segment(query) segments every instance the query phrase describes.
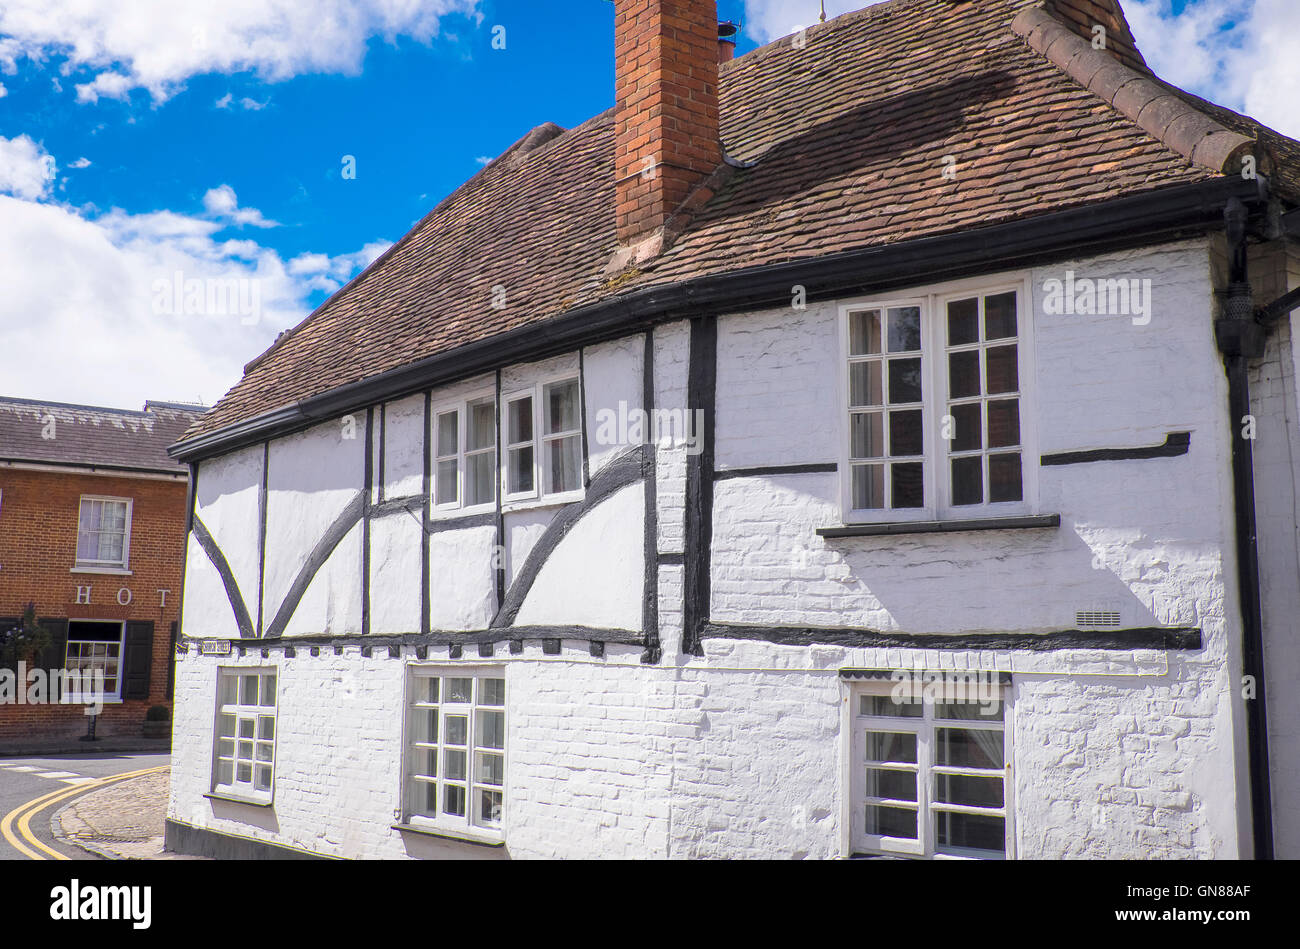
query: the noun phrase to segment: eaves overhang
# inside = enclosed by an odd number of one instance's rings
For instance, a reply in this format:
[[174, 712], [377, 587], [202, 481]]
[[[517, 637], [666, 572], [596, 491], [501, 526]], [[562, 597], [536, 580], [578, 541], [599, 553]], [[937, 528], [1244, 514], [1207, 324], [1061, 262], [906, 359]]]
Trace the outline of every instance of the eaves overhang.
[[170, 456], [188, 464], [302, 430], [322, 421], [386, 401], [489, 372], [512, 364], [537, 360], [673, 320], [788, 306], [795, 286], [803, 286], [809, 302], [877, 292], [1188, 238], [1223, 228], [1223, 206], [1234, 197], [1255, 208], [1267, 203], [1267, 181], [1233, 176], [1164, 188], [1019, 220], [808, 259], [745, 268], [627, 292], [544, 321], [461, 346], [333, 389], [213, 431], [177, 442], [168, 449]]

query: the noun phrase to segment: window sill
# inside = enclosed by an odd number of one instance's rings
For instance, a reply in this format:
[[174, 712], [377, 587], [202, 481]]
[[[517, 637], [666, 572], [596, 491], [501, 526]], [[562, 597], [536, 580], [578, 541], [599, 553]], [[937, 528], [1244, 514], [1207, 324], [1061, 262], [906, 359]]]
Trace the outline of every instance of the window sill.
[[132, 576], [134, 572], [127, 568], [119, 567], [84, 565], [79, 564], [70, 569], [70, 573], [79, 574], [91, 574], [125, 576]]
[[878, 522], [819, 528], [815, 532], [820, 536], [828, 538], [934, 533], [945, 533], [992, 530], [1012, 530], [1054, 528], [1060, 527], [1060, 514], [1043, 515], [1023, 515], [979, 518], [955, 520]]
[[547, 495], [540, 497], [505, 499], [502, 504], [502, 513], [510, 513], [551, 508], [558, 508], [582, 501], [585, 496], [584, 490], [579, 489], [572, 491]]
[[210, 792], [203, 795], [207, 799], [231, 803], [240, 804], [261, 808], [272, 808], [273, 802], [269, 800], [265, 801], [214, 792]]
[[480, 835], [469, 831], [460, 832], [407, 823], [395, 823], [390, 826], [396, 830], [449, 840], [468, 843], [480, 846], [499, 848], [505, 846], [505, 841], [501, 838], [484, 834]]

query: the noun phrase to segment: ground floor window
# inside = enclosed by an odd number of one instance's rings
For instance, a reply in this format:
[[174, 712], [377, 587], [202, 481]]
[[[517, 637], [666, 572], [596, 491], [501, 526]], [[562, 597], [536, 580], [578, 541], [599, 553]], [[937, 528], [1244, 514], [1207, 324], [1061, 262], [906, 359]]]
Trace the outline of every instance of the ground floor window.
[[499, 836], [503, 821], [506, 735], [505, 681], [502, 669], [414, 668], [409, 685], [405, 811], [408, 823], [449, 831]]
[[272, 795], [274, 772], [277, 701], [277, 674], [275, 669], [255, 668], [221, 668], [218, 673], [218, 693], [212, 791], [269, 803]]
[[855, 853], [902, 854], [929, 857], [1003, 858], [1011, 854], [1011, 814], [1008, 781], [1011, 763], [1008, 741], [1009, 690], [971, 673], [972, 678], [888, 680], [855, 686], [850, 693], [852, 736], [851, 825]]
[[121, 671], [125, 623], [118, 621], [69, 621], [64, 670], [75, 684], [73, 692], [78, 693], [95, 689], [96, 674], [102, 675], [104, 698], [111, 699], [119, 698], [121, 693]]

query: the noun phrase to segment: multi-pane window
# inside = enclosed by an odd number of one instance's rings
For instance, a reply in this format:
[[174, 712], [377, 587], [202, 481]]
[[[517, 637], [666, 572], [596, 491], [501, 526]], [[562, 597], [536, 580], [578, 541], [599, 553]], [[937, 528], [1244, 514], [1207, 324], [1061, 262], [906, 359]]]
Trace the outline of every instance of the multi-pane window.
[[503, 425], [505, 436], [505, 498], [510, 499], [554, 495], [579, 490], [582, 486], [582, 462], [580, 385], [577, 377], [543, 384], [506, 398]]
[[69, 623], [64, 668], [65, 673], [75, 677], [70, 680], [73, 691], [79, 694], [91, 693], [99, 687], [96, 683], [96, 674], [101, 676], [104, 697], [115, 698], [120, 695], [124, 624], [120, 622], [102, 622], [74, 621]]
[[1003, 858], [1009, 853], [1007, 782], [1009, 759], [1006, 746], [1006, 701], [1000, 689], [995, 695], [932, 697], [883, 689], [855, 692], [853, 698], [853, 741], [852, 830], [855, 850], [866, 853], [897, 853], [921, 856]]
[[929, 294], [905, 300], [853, 306], [844, 311], [846, 423], [842, 476], [846, 518], [860, 520], [918, 519], [945, 515], [968, 518], [976, 507], [1006, 512], [1022, 511], [1029, 494], [1022, 460], [1028, 455], [1023, 425], [1022, 356], [1026, 321], [1020, 311], [1021, 291], [1002, 287], [988, 291], [944, 296]]
[[947, 411], [952, 421], [949, 443], [951, 502], [954, 506], [1017, 501], [1023, 500], [1019, 399], [1017, 293], [1013, 291], [946, 301]]
[[410, 689], [406, 812], [410, 822], [431, 824], [442, 829], [500, 833], [504, 800], [506, 719], [505, 702], [505, 681], [500, 670], [414, 670]]
[[556, 493], [575, 490], [581, 486], [581, 433], [579, 387], [577, 378], [546, 385], [543, 391], [544, 416], [543, 451], [545, 462], [545, 492]]
[[212, 785], [214, 791], [261, 801], [270, 801], [273, 787], [275, 752], [277, 675], [274, 669], [223, 668], [219, 670], [217, 715]]
[[849, 400], [851, 493], [853, 509], [894, 509], [923, 507], [924, 499], [923, 381], [920, 306], [900, 306], [857, 311], [849, 314]]
[[490, 398], [434, 412], [434, 451], [433, 492], [435, 505], [442, 508], [471, 507], [495, 502], [496, 485], [496, 413], [494, 400]]
[[77, 564], [83, 565], [125, 568], [128, 560], [131, 502], [125, 499], [90, 497], [82, 497], [80, 502], [77, 553]]

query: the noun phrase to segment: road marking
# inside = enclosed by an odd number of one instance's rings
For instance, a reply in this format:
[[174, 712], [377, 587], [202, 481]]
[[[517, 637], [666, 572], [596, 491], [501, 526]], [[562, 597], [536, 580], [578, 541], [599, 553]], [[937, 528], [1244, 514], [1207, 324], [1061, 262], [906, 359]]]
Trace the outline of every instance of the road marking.
[[35, 772], [41, 769], [32, 766], [11, 766], [9, 770], [16, 772]]
[[[64, 800], [134, 777], [166, 771], [169, 765], [113, 775], [98, 779], [87, 779], [70, 788], [60, 789], [27, 802], [8, 813], [0, 823], [0, 835], [13, 847], [23, 855], [35, 860], [53, 859], [66, 860], [72, 859], [47, 846], [32, 834], [30, 823], [35, 815]], [[26, 846], [23, 841], [37, 849]]]
[[51, 771], [49, 772], [39, 772], [36, 776], [44, 778], [55, 779], [62, 779], [80, 777], [77, 773], [64, 771]]

